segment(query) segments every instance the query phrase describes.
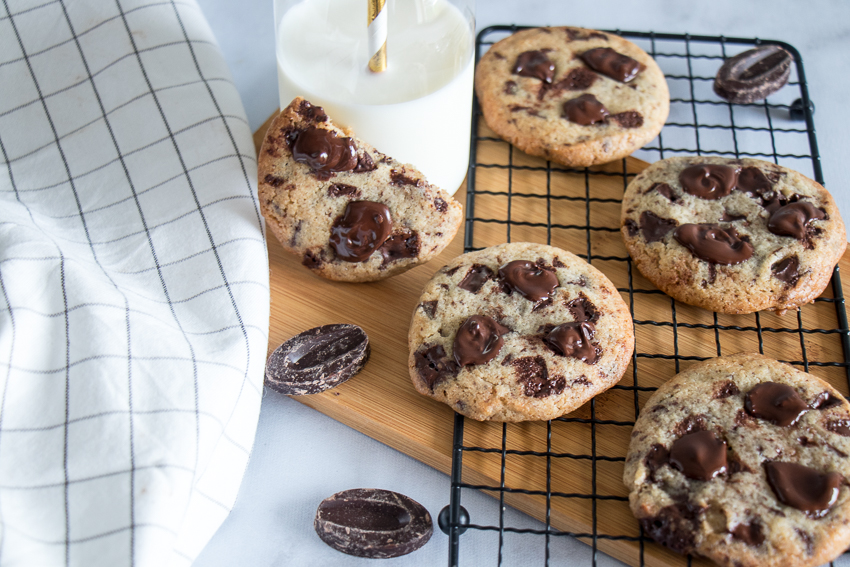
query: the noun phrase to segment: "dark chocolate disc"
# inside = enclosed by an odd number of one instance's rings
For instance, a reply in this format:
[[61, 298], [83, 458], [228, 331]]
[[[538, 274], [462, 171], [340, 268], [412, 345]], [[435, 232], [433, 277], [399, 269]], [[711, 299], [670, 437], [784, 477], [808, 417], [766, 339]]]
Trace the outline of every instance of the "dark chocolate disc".
[[754, 417], [762, 419], [783, 427], [794, 425], [810, 408], [793, 387], [773, 382], [763, 382], [752, 388], [745, 397], [745, 410]]
[[741, 53], [725, 61], [718, 71], [714, 84], [715, 93], [733, 103], [751, 103], [765, 98], [785, 85], [790, 75], [792, 55], [777, 45], [764, 45]]
[[368, 336], [359, 326], [348, 324], [334, 324], [313, 328], [293, 337], [281, 344], [268, 358], [265, 373], [265, 384], [271, 388], [287, 395], [298, 395], [313, 394], [333, 388], [349, 379], [360, 371], [368, 359], [370, 351]]
[[421, 504], [402, 494], [382, 489], [352, 489], [335, 494], [321, 502], [315, 516], [314, 527], [320, 538], [327, 544], [337, 550], [350, 555], [369, 558], [389, 558], [402, 556], [420, 548], [429, 540], [433, 532], [432, 517]]

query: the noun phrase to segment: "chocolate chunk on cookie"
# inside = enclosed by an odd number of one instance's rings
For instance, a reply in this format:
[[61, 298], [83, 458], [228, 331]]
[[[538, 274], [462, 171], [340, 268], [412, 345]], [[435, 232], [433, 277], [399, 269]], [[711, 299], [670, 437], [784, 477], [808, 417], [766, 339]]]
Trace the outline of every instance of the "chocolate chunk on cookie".
[[762, 160], [709, 157], [676, 157], [655, 162], [631, 181], [624, 195], [621, 217], [622, 234], [627, 248], [641, 273], [667, 294], [683, 302], [719, 312], [740, 314], [763, 310], [785, 311], [812, 301], [823, 292], [846, 245], [845, 228], [834, 200], [821, 185], [795, 171]]
[[322, 277], [343, 281], [375, 281], [395, 275], [427, 261], [441, 252], [454, 236], [462, 219], [462, 207], [447, 192], [431, 184], [411, 165], [399, 163], [335, 125], [323, 110], [300, 98], [296, 99], [275, 118], [268, 130], [258, 159], [259, 201], [268, 227], [284, 248], [302, 258], [303, 265]]
[[634, 348], [633, 324], [627, 307], [610, 281], [600, 272], [571, 253], [544, 244], [509, 243], [461, 255], [439, 270], [424, 288], [409, 329], [409, 371], [414, 387], [422, 394], [445, 403], [463, 415], [477, 420], [516, 421], [551, 419], [570, 412], [620, 380]]
[[[624, 474], [631, 509], [648, 535], [675, 552], [700, 554], [725, 567], [783, 565], [814, 567], [836, 559], [850, 543], [850, 439], [830, 425], [850, 420], [850, 406], [828, 382], [759, 354], [738, 354], [716, 358], [693, 366], [669, 380], [653, 394], [642, 409], [631, 437]], [[827, 409], [820, 404], [826, 397], [836, 401]]]
[[476, 69], [475, 88], [486, 122], [498, 135], [524, 152], [570, 166], [586, 166], [608, 162], [630, 154], [650, 141], [660, 132], [669, 111], [669, 91], [663, 74], [653, 59], [636, 45], [618, 36], [579, 28], [555, 27], [519, 31], [495, 44], [482, 57]]

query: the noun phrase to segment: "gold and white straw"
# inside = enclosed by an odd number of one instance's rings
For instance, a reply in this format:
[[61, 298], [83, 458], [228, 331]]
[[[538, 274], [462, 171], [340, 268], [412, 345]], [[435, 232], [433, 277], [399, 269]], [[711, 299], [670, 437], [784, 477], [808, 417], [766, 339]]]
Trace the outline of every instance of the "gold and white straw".
[[372, 55], [369, 61], [369, 69], [373, 72], [381, 72], [386, 70], [387, 66], [387, 49], [386, 45], [387, 35], [387, 10], [385, 7], [385, 0], [368, 0], [368, 52]]

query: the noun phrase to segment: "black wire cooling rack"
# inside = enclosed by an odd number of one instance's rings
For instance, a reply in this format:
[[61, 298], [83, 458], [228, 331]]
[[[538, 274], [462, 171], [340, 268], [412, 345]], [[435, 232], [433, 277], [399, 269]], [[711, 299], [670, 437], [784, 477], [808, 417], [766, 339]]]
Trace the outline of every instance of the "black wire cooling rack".
[[[630, 515], [625, 489], [603, 489], [621, 474], [630, 431], [644, 402], [658, 385], [691, 362], [742, 350], [756, 350], [817, 374], [846, 392], [850, 383], [850, 338], [838, 267], [834, 273], [831, 288], [813, 304], [783, 316], [765, 312], [744, 316], [719, 315], [677, 303], [640, 277], [624, 250], [616, 223], [600, 224], [598, 211], [607, 207], [619, 210], [623, 190], [636, 172], [630, 159], [590, 169], [568, 169], [521, 153], [487, 131], [476, 100], [473, 109], [464, 248], [467, 252], [510, 240], [533, 240], [561, 246], [581, 255], [608, 275], [629, 304], [635, 325], [636, 347], [630, 368], [621, 383], [566, 417], [546, 422], [542, 439], [532, 447], [517, 446], [515, 440], [527, 437], [526, 424], [486, 424], [493, 435], [479, 435], [482, 425], [455, 414], [450, 503], [440, 515], [441, 526], [449, 536], [449, 567], [460, 565], [502, 565], [507, 537], [536, 538], [542, 550], [538, 558], [527, 558], [522, 565], [577, 564], [575, 558], [551, 557], [552, 539], [571, 535], [591, 546], [589, 563], [596, 567], [600, 548], [633, 565], [656, 564], [659, 551]], [[766, 159], [795, 169], [823, 183], [810, 102], [801, 58], [796, 49], [786, 43], [755, 39], [618, 31], [611, 32], [628, 38], [653, 56], [665, 73], [671, 93], [671, 112], [659, 137], [634, 155], [650, 162], [675, 155], [715, 155]], [[715, 74], [724, 59], [759, 44], [778, 44], [792, 53], [796, 64], [788, 84], [767, 100], [749, 104], [730, 104], [711, 91]], [[536, 515], [545, 526], [538, 528], [507, 526], [505, 504], [523, 503], [522, 498], [537, 499]], [[482, 513], [462, 507], [464, 490], [480, 490], [499, 499], [498, 519], [482, 524]], [[497, 458], [498, 482], [485, 484], [466, 481], [465, 459]], [[491, 557], [463, 555], [461, 545], [474, 531], [498, 534], [498, 548]], [[568, 466], [589, 467], [589, 481], [581, 491], [559, 486], [555, 471]], [[544, 474], [531, 484], [511, 485], [512, 467], [524, 459], [536, 459]], [[584, 520], [585, 531], [555, 528], [555, 509], [567, 500]], [[524, 27], [491, 26], [478, 34], [475, 63], [491, 44]], [[628, 397], [629, 416], [606, 414], [605, 396]], [[559, 447], [580, 437], [586, 450], [566, 451]], [[516, 212], [529, 206], [537, 212], [533, 217]], [[631, 525], [611, 521], [628, 513]], [[485, 153], [499, 157], [487, 163], [478, 160]], [[682, 558], [679, 564], [691, 566], [692, 557]], [[562, 180], [571, 180], [572, 190], [563, 188]], [[667, 555], [664, 564], [679, 561]]]

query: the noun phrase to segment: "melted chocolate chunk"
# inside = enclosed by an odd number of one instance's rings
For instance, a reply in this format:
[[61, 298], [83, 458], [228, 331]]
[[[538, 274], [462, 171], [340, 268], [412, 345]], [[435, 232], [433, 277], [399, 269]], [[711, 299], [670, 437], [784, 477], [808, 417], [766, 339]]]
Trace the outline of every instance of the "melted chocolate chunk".
[[358, 163], [355, 144], [351, 138], [339, 138], [335, 132], [309, 125], [307, 128], [299, 132], [291, 145], [292, 156], [295, 161], [306, 165], [312, 169], [318, 179], [327, 181], [334, 173], [354, 170]]
[[719, 220], [721, 222], [733, 222], [741, 220], [746, 220], [748, 216], [731, 213], [725, 209]]
[[765, 175], [762, 170], [756, 167], [745, 167], [740, 170], [737, 180], [736, 189], [747, 194], [752, 197], [756, 197], [760, 198], [772, 190], [772, 184]]
[[428, 347], [426, 346], [419, 349], [414, 355], [415, 365], [419, 376], [424, 383], [433, 391], [435, 386], [450, 377], [456, 376], [459, 370], [459, 366], [454, 361], [449, 359], [446, 354], [444, 348], [440, 345], [435, 345]]
[[699, 431], [706, 431], [705, 417], [702, 415], [690, 415], [677, 425], [673, 432], [675, 436], [682, 437], [688, 434]]
[[700, 198], [708, 200], [715, 200], [729, 195], [736, 185], [738, 174], [737, 169], [723, 165], [700, 164], [687, 167], [679, 174], [679, 180], [685, 192]]
[[749, 545], [758, 547], [764, 542], [765, 537], [761, 523], [756, 518], [748, 524], [739, 524], [734, 528], [732, 529], [731, 533], [736, 539], [740, 540]]
[[477, 293], [485, 283], [494, 277], [493, 271], [487, 266], [480, 264], [474, 264], [468, 271], [467, 273], [457, 286], [472, 293]]
[[629, 236], [634, 237], [639, 233], [639, 227], [638, 223], [631, 219], [627, 219], [624, 224], [628, 232]]
[[842, 400], [825, 391], [819, 394], [811, 404], [811, 408], [822, 410], [827, 409], [841, 405]]
[[821, 473], [815, 469], [795, 463], [770, 461], [764, 463], [768, 483], [779, 501], [787, 505], [806, 512], [809, 517], [816, 518], [824, 516], [836, 501], [839, 494], [839, 488], [844, 477], [836, 472]]
[[547, 53], [541, 50], [523, 52], [519, 55], [513, 68], [512, 72], [521, 76], [535, 78], [539, 79], [545, 83], [551, 83], [555, 73], [555, 65], [548, 57]]
[[641, 68], [639, 62], [610, 48], [597, 48], [586, 51], [580, 55], [581, 59], [589, 66], [596, 71], [606, 75], [615, 80], [625, 83], [630, 81], [636, 77]]
[[740, 392], [738, 388], [733, 382], [729, 381], [725, 381], [718, 384], [717, 383], [714, 395], [714, 399], [725, 399], [735, 395], [738, 395]]
[[423, 184], [422, 180], [407, 176], [407, 172], [403, 169], [399, 171], [399, 170], [392, 169], [390, 173], [391, 180], [391, 184], [397, 186], [409, 185], [417, 187], [422, 186]]
[[795, 530], [798, 535], [804, 543], [806, 549], [807, 555], [811, 556], [813, 553], [813, 540], [812, 535], [798, 528]]
[[644, 120], [642, 115], [639, 112], [632, 110], [627, 111], [615, 114], [609, 115], [608, 119], [616, 121], [622, 128], [638, 128], [643, 126]]
[[392, 222], [388, 208], [385, 204], [368, 201], [353, 201], [348, 203], [343, 215], [332, 225], [329, 243], [341, 260], [348, 262], [362, 262], [367, 260], [375, 250], [382, 246], [389, 236], [392, 230]]
[[814, 220], [823, 220], [826, 216], [824, 212], [807, 201], [798, 201], [781, 207], [772, 213], [768, 221], [768, 229], [771, 233], [782, 236], [790, 236], [800, 240], [804, 240], [810, 231], [808, 225]]
[[420, 247], [420, 243], [418, 233], [414, 232], [393, 235], [389, 238], [381, 245], [380, 250], [383, 258], [382, 263], [383, 266], [395, 261], [408, 258], [414, 258], [418, 257]]
[[350, 196], [355, 198], [360, 196], [360, 192], [358, 188], [350, 185], [340, 183], [336, 183], [329, 186], [326, 193], [331, 197]]
[[535, 357], [524, 357], [511, 360], [510, 364], [513, 366], [517, 375], [517, 380], [523, 385], [525, 395], [530, 397], [541, 398], [547, 397], [551, 395], [558, 395], [562, 393], [566, 384], [564, 377], [560, 376], [549, 379], [548, 372], [544, 358], [540, 356]]
[[649, 470], [650, 478], [654, 481], [654, 473], [663, 466], [669, 464], [669, 451], [662, 444], [653, 444], [647, 454], [645, 460], [646, 465]]
[[844, 419], [837, 419], [833, 420], [829, 420], [826, 425], [826, 428], [830, 431], [834, 432], [846, 437], [850, 437], [850, 420]]
[[514, 95], [516, 92], [518, 86], [516, 82], [511, 80], [505, 81], [503, 92], [507, 95]]
[[591, 342], [596, 330], [592, 323], [586, 321], [576, 322], [566, 323], [557, 326], [547, 333], [544, 339], [555, 351], [567, 357], [576, 358], [588, 364], [596, 364], [601, 350]]
[[750, 258], [753, 254], [754, 249], [750, 242], [739, 237], [735, 227], [724, 228], [716, 224], [683, 224], [674, 230], [674, 238], [681, 244], [690, 250], [693, 255], [712, 264], [733, 265], [738, 264]]
[[596, 73], [584, 67], [580, 67], [572, 70], [564, 78], [557, 82], [550, 85], [546, 83], [542, 83], [538, 95], [538, 100], [542, 100], [546, 95], [559, 95], [565, 91], [577, 91], [586, 90], [592, 86], [599, 77]]
[[799, 260], [797, 254], [783, 259], [771, 266], [771, 270], [774, 277], [787, 284], [791, 287], [795, 286], [800, 277], [799, 271]]
[[713, 431], [697, 431], [683, 436], [674, 441], [671, 447], [669, 460], [671, 465], [682, 473], [688, 478], [705, 481], [710, 480], [719, 474], [726, 472], [727, 459], [726, 452], [726, 442], [717, 438]]
[[697, 520], [702, 509], [687, 503], [680, 503], [667, 506], [660, 509], [656, 516], [639, 520], [644, 531], [657, 542], [680, 554], [687, 554], [695, 551], [695, 540], [698, 524]]
[[458, 330], [453, 345], [453, 356], [458, 365], [463, 366], [485, 364], [497, 356], [504, 343], [502, 336], [511, 330], [501, 325], [490, 317], [481, 315], [474, 315], [465, 320]]
[[448, 203], [443, 199], [438, 197], [434, 199], [434, 203], [435, 209], [439, 212], [446, 212], [448, 209]]
[[437, 310], [438, 304], [438, 300], [430, 300], [428, 301], [424, 301], [419, 304], [423, 311], [430, 319], [434, 318]]
[[360, 557], [381, 559], [397, 557], [413, 552], [427, 543], [434, 531], [431, 516], [421, 504], [402, 494], [380, 489], [352, 489], [335, 494], [321, 502], [316, 513], [314, 527], [320, 539], [333, 548], [344, 553]]
[[594, 323], [598, 321], [599, 317], [599, 312], [590, 300], [581, 292], [578, 297], [568, 302], [566, 305], [576, 322], [588, 321]]
[[780, 208], [788, 204], [789, 200], [785, 195], [774, 191], [770, 191], [765, 193], [762, 197], [762, 205], [771, 215]]
[[563, 105], [563, 116], [572, 122], [585, 126], [603, 122], [609, 113], [602, 103], [592, 94], [585, 94], [567, 101]]
[[754, 417], [762, 419], [783, 427], [794, 425], [810, 408], [793, 387], [773, 382], [763, 382], [752, 388], [746, 395], [744, 405], [746, 411]]
[[675, 195], [670, 185], [666, 183], [655, 183], [646, 191], [648, 192], [654, 190], [675, 204], [679, 199]]
[[666, 235], [678, 225], [678, 221], [674, 219], [668, 219], [661, 217], [650, 211], [644, 211], [640, 217], [640, 228], [643, 236], [647, 243], [657, 242], [662, 240]]
[[515, 291], [530, 301], [536, 302], [549, 298], [559, 284], [557, 276], [553, 272], [543, 269], [529, 261], [523, 260], [514, 260], [499, 268], [498, 275], [511, 291]]

